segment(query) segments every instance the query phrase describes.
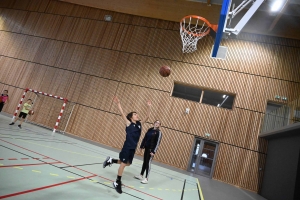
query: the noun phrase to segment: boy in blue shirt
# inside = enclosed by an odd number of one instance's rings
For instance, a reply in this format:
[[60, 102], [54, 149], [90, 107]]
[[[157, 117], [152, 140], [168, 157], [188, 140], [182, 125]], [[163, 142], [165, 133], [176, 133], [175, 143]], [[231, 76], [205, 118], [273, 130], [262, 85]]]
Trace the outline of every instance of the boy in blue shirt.
[[116, 180], [117, 181], [113, 182], [113, 186], [116, 190], [117, 192], [121, 194], [122, 193], [121, 182], [121, 178], [125, 167], [131, 165], [139, 139], [141, 134], [142, 124], [148, 119], [150, 115], [150, 111], [151, 103], [149, 100], [147, 103], [148, 107], [147, 114], [146, 118], [140, 122], [138, 115], [136, 112], [130, 112], [126, 117], [122, 109], [119, 99], [116, 97], [114, 97], [114, 101], [117, 105], [123, 119], [126, 125], [126, 139], [124, 143], [123, 147], [119, 155], [119, 159], [114, 159], [109, 156], [107, 158], [104, 162], [103, 164], [103, 168], [104, 168], [109, 165], [110, 166], [114, 163], [120, 164], [118, 171], [118, 175]]

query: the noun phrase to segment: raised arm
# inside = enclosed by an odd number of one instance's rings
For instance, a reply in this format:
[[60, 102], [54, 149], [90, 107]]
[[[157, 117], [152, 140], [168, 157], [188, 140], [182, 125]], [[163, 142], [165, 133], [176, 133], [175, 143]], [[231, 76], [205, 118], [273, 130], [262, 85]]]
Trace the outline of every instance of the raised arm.
[[151, 111], [151, 105], [152, 105], [150, 100], [148, 100], [147, 103], [148, 108], [147, 109], [147, 114], [145, 118], [141, 121], [142, 124], [146, 122], [148, 119], [150, 115]]
[[120, 101], [116, 95], [113, 100], [117, 105], [123, 119], [127, 127], [128, 126], [130, 125], [130, 122], [126, 117], [121, 106]]

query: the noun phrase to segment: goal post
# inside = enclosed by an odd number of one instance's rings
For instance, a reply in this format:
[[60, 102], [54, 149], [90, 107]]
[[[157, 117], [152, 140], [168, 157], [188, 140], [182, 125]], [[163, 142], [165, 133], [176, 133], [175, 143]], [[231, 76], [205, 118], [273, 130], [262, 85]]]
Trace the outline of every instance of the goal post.
[[65, 109], [66, 105], [68, 101], [67, 99], [62, 97], [50, 94], [43, 92], [38, 91], [33, 89], [26, 88], [23, 94], [17, 107], [13, 116], [13, 120], [15, 119], [18, 113], [26, 95], [28, 91], [31, 92], [36, 93], [34, 94], [39, 94], [50, 97], [64, 101], [63, 102], [62, 107], [61, 106], [60, 112], [57, 119], [53, 129], [53, 133], [55, 133], [61, 120], [63, 113]]

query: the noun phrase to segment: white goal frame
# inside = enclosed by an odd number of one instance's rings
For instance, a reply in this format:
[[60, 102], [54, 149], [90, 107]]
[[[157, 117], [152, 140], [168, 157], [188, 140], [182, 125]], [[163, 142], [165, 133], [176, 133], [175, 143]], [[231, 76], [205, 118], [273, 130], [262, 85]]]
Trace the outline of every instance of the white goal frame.
[[26, 88], [17, 107], [14, 114], [13, 119], [14, 120], [16, 118], [17, 114], [19, 111], [25, 97], [28, 91], [33, 92], [37, 94], [40, 94], [51, 97], [61, 100], [63, 100], [63, 104], [61, 109], [57, 120], [53, 129], [53, 133], [55, 133], [62, 116], [67, 102], [68, 100], [65, 98], [46, 93], [31, 89], [27, 88]]

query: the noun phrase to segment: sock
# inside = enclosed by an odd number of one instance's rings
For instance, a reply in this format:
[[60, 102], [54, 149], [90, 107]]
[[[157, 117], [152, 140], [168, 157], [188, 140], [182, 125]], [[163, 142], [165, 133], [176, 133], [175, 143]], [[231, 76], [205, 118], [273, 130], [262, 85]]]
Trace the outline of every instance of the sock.
[[112, 159], [112, 163], [118, 163], [118, 159]]
[[121, 182], [121, 177], [123, 176], [117, 176], [117, 178], [116, 182]]

